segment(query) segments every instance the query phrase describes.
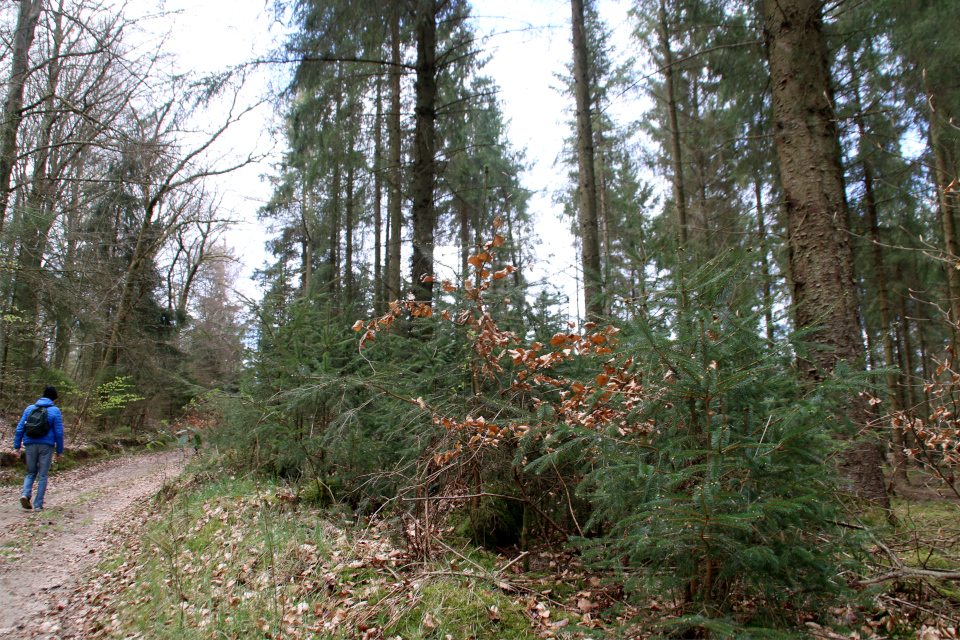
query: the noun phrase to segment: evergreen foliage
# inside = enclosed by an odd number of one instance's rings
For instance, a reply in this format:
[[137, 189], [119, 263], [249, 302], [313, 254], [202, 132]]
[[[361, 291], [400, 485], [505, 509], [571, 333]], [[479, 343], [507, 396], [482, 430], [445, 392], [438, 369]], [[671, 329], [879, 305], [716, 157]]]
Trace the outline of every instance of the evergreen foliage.
[[[829, 472], [830, 440], [837, 404], [843, 393], [869, 381], [844, 371], [812, 390], [799, 384], [790, 366], [794, 343], [805, 336], [794, 334], [771, 345], [757, 326], [763, 313], [738, 314], [735, 281], [744, 274], [717, 259], [689, 276], [684, 289], [656, 296], [661, 312], [640, 316], [622, 332], [620, 355], [604, 364], [634, 378], [645, 394], [625, 412], [625, 421], [594, 431], [569, 429], [554, 438], [577, 444], [590, 464], [578, 491], [595, 507], [586, 529], [600, 528], [605, 534], [600, 540], [585, 541], [596, 561], [617, 571], [627, 570], [627, 583], [641, 592], [666, 589], [688, 604], [689, 625], [710, 629], [709, 619], [726, 618], [748, 627], [758, 623], [788, 629], [795, 611], [824, 607], [823, 600], [846, 592], [840, 557], [848, 543], [836, 525], [835, 480]], [[740, 608], [745, 600], [754, 606], [749, 614]]]
[[[179, 415], [193, 398], [212, 393], [222, 421], [194, 441], [213, 444], [236, 464], [283, 480], [325, 506], [395, 518], [415, 559], [427, 561], [443, 531], [488, 547], [564, 542], [624, 583], [634, 599], [666, 594], [683, 612], [663, 633], [722, 637], [786, 633], [802, 615], [844, 595], [860, 550], [836, 511], [837, 495], [854, 487], [849, 467], [872, 472], [875, 500], [910, 482], [908, 468], [919, 461], [947, 480], [946, 462], [957, 462], [955, 354], [960, 315], [960, 252], [956, 230], [960, 168], [958, 57], [953, 5], [943, 0], [828, 4], [820, 0], [635, 0], [619, 40], [600, 1], [573, 1], [577, 62], [560, 82], [579, 115], [559, 159], [568, 183], [553, 194], [570, 218], [582, 209], [580, 281], [589, 321], [564, 315], [556, 282], [530, 282], [539, 241], [526, 153], [513, 147], [497, 80], [485, 71], [483, 20], [467, 0], [278, 0], [274, 6], [289, 28], [279, 58], [290, 67], [274, 103], [287, 147], [271, 178], [272, 196], [256, 213], [268, 229], [269, 260], [257, 271], [262, 296], [242, 305], [233, 291], [235, 254], [219, 238], [228, 217], [204, 181], [228, 169], [204, 159], [235, 114], [201, 141], [189, 119], [233, 86], [234, 75], [157, 77], [158, 59], [133, 61], [119, 12], [73, 0], [28, 21], [6, 11], [2, 27], [12, 45], [0, 146], [0, 402], [9, 407], [33, 400], [37, 384], [56, 383], [78, 424], [95, 417], [101, 429]], [[887, 490], [881, 469], [894, 464]]]
[[[349, 503], [366, 511], [383, 508], [397, 498], [461, 493], [494, 497], [461, 502], [458, 531], [477, 540], [525, 540], [535, 521], [546, 537], [573, 535], [593, 563], [622, 574], [636, 598], [654, 589], [685, 603], [685, 625], [705, 629], [790, 628], [799, 612], [817, 608], [846, 591], [843, 563], [855, 566], [857, 543], [838, 528], [830, 464], [838, 400], [870, 383], [868, 376], [840, 368], [815, 388], [800, 384], [790, 362], [812, 330], [770, 343], [762, 329], [763, 310], [750, 311], [738, 282], [749, 259], [725, 254], [687, 275], [678, 289], [650, 293], [647, 310], [615, 328], [584, 324], [583, 333], [560, 330], [540, 342], [501, 328], [502, 297], [492, 286], [508, 276], [511, 268], [495, 269], [503, 238], [498, 235], [468, 259], [477, 277], [464, 285], [453, 304], [395, 303], [385, 317], [354, 325], [363, 334], [359, 346], [342, 332], [317, 330], [317, 310], [295, 304], [285, 321], [266, 327], [274, 359], [252, 367], [251, 382], [274, 390], [240, 402], [221, 438], [262, 468], [318, 485], [318, 499]], [[411, 338], [389, 330], [408, 316], [432, 328]]]

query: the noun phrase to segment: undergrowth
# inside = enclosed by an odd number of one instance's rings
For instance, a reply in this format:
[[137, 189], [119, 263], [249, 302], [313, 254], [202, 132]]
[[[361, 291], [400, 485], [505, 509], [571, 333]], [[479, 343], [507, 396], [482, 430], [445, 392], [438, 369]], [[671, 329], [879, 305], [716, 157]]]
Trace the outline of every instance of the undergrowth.
[[[727, 628], [717, 619], [691, 620], [669, 590], [649, 584], [636, 591], [615, 572], [591, 571], [570, 546], [534, 549], [529, 572], [514, 551], [500, 555], [477, 548], [449, 530], [434, 539], [435, 549], [430, 561], [415, 560], [395, 521], [368, 521], [338, 507], [318, 509], [294, 488], [256, 475], [238, 476], [222, 470], [201, 473], [168, 485], [115, 531], [121, 541], [94, 571], [77, 611], [85, 638], [354, 638], [359, 640], [482, 639], [679, 637], [697, 621], [701, 637], [952, 638], [950, 620], [958, 602], [949, 585], [907, 579], [861, 589], [860, 601], [808, 613], [804, 628], [779, 632]], [[954, 504], [896, 501], [902, 527], [876, 534], [910, 566], [957, 568]], [[877, 549], [875, 574], [886, 571]]]
[[86, 633], [93, 637], [202, 638], [218, 637], [315, 638], [469, 638], [523, 639], [554, 635], [571, 637], [583, 611], [564, 611], [564, 604], [550, 600], [552, 594], [562, 592], [575, 597], [576, 588], [559, 588], [548, 576], [539, 578], [499, 572], [507, 562], [479, 550], [463, 548], [427, 564], [411, 561], [401, 543], [391, 539], [386, 524], [352, 523], [297, 502], [293, 493], [269, 480], [225, 476], [215, 480], [198, 478], [180, 485], [169, 485], [141, 514], [121, 527], [123, 544], [94, 571], [81, 613], [87, 624]]

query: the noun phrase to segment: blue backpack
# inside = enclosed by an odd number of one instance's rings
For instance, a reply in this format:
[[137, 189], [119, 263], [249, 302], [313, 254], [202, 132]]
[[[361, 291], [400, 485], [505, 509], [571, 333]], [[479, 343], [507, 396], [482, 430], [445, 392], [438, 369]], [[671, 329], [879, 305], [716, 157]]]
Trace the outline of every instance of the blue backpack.
[[24, 425], [24, 434], [31, 439], [41, 439], [45, 437], [49, 431], [50, 427], [47, 418], [47, 411], [46, 407], [35, 407], [30, 413], [27, 418]]

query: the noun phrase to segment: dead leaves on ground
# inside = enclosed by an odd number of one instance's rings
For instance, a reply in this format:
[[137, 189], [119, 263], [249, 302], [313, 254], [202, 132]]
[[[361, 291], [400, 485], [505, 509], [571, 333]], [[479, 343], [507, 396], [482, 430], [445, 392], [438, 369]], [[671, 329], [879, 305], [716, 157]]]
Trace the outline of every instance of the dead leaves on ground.
[[[547, 577], [481, 571], [452, 556], [427, 564], [414, 561], [407, 549], [397, 547], [386, 524], [378, 522], [362, 530], [343, 530], [324, 520], [322, 512], [291, 506], [284, 493], [262, 488], [245, 495], [222, 495], [184, 509], [182, 500], [143, 506], [141, 513], [113, 531], [120, 541], [113, 555], [94, 572], [74, 608], [85, 638], [127, 637], [142, 625], [185, 625], [197, 637], [215, 633], [227, 637], [243, 637], [242, 629], [256, 629], [267, 638], [345, 637], [366, 640], [424, 637], [431, 631], [449, 633], [452, 613], [442, 605], [455, 596], [471, 603], [472, 626], [489, 630], [497, 638], [506, 624], [515, 632], [507, 637], [582, 637], [586, 631], [608, 624], [600, 620], [599, 578], [586, 577], [572, 555], [540, 556], [541, 567], [554, 573]], [[502, 557], [496, 566], [505, 567], [511, 561]], [[412, 624], [422, 631], [409, 633]]]

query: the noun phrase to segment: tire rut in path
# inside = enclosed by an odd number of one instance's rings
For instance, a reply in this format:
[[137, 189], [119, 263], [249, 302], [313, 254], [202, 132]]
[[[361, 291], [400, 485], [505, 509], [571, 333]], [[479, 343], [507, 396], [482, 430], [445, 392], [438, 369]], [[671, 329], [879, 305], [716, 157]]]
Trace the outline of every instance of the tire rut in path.
[[119, 518], [136, 500], [152, 495], [168, 480], [179, 475], [186, 458], [181, 452], [165, 452], [119, 458], [72, 470], [49, 479], [44, 511], [33, 513], [22, 510], [19, 503], [20, 488], [6, 487], [0, 490], [0, 637], [14, 639], [60, 638], [64, 632], [60, 616], [86, 570], [98, 560], [109, 541], [104, 525]]

